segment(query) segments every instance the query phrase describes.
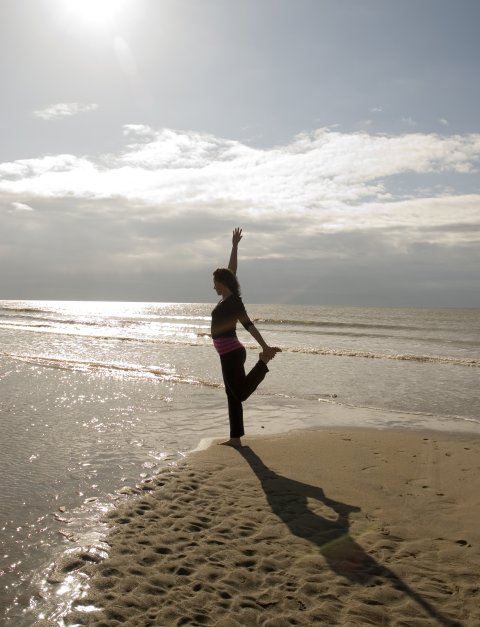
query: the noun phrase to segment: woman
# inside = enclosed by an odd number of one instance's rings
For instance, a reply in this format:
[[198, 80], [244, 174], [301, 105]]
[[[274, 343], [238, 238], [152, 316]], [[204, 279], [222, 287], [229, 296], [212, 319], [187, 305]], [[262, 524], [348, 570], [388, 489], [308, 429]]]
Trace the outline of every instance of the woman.
[[[232, 446], [241, 446], [241, 438], [244, 434], [242, 402], [248, 398], [256, 389], [268, 372], [267, 363], [282, 349], [268, 346], [248, 316], [240, 296], [240, 287], [236, 277], [238, 244], [242, 238], [242, 231], [239, 227], [233, 231], [231, 253], [228, 268], [218, 268], [213, 274], [215, 291], [222, 298], [212, 312], [211, 336], [215, 347], [220, 357], [222, 371], [228, 403], [230, 430], [230, 439], [222, 444]], [[237, 338], [236, 331], [237, 322], [241, 323], [262, 348], [258, 361], [249, 373], [245, 373], [246, 350]]]

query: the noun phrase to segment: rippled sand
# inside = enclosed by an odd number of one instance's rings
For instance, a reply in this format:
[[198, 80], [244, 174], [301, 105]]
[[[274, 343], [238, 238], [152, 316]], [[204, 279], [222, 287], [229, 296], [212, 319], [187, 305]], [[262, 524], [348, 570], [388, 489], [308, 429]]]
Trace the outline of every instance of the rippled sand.
[[93, 574], [89, 591], [66, 620], [67, 624], [152, 626], [191, 625], [241, 626], [332, 625], [467, 625], [479, 625], [480, 519], [480, 437], [434, 433], [358, 430], [300, 431], [278, 437], [246, 439], [243, 449], [216, 446], [191, 454], [180, 468], [163, 472], [152, 482], [139, 487], [138, 497], [110, 513], [110, 557], [100, 562], [87, 554], [72, 556], [77, 562], [58, 564], [56, 576], [82, 569]]

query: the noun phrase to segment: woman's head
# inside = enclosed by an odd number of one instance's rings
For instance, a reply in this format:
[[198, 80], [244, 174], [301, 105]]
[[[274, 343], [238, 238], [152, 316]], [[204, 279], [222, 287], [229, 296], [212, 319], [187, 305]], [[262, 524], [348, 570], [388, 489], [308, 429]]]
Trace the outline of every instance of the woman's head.
[[219, 283], [227, 287], [231, 292], [237, 296], [241, 296], [240, 286], [235, 274], [230, 270], [226, 268], [217, 268], [213, 274], [213, 278], [215, 283]]

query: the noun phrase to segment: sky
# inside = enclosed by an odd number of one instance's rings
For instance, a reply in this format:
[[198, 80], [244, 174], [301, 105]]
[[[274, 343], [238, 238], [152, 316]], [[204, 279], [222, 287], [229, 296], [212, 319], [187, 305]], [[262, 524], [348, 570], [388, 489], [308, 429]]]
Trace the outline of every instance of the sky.
[[480, 51], [479, 0], [113, 0], [0, 0], [0, 299], [23, 299], [215, 302], [211, 271], [228, 263], [232, 228], [243, 227], [238, 274], [245, 302], [398, 307], [480, 307]]

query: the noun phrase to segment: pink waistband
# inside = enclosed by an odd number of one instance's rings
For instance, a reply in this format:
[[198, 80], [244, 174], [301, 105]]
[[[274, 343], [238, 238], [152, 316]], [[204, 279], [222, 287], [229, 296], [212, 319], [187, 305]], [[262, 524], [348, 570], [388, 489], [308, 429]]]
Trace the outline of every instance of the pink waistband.
[[221, 355], [228, 353], [243, 347], [243, 346], [240, 342], [237, 337], [225, 337], [223, 338], [213, 339], [213, 343], [216, 350]]

